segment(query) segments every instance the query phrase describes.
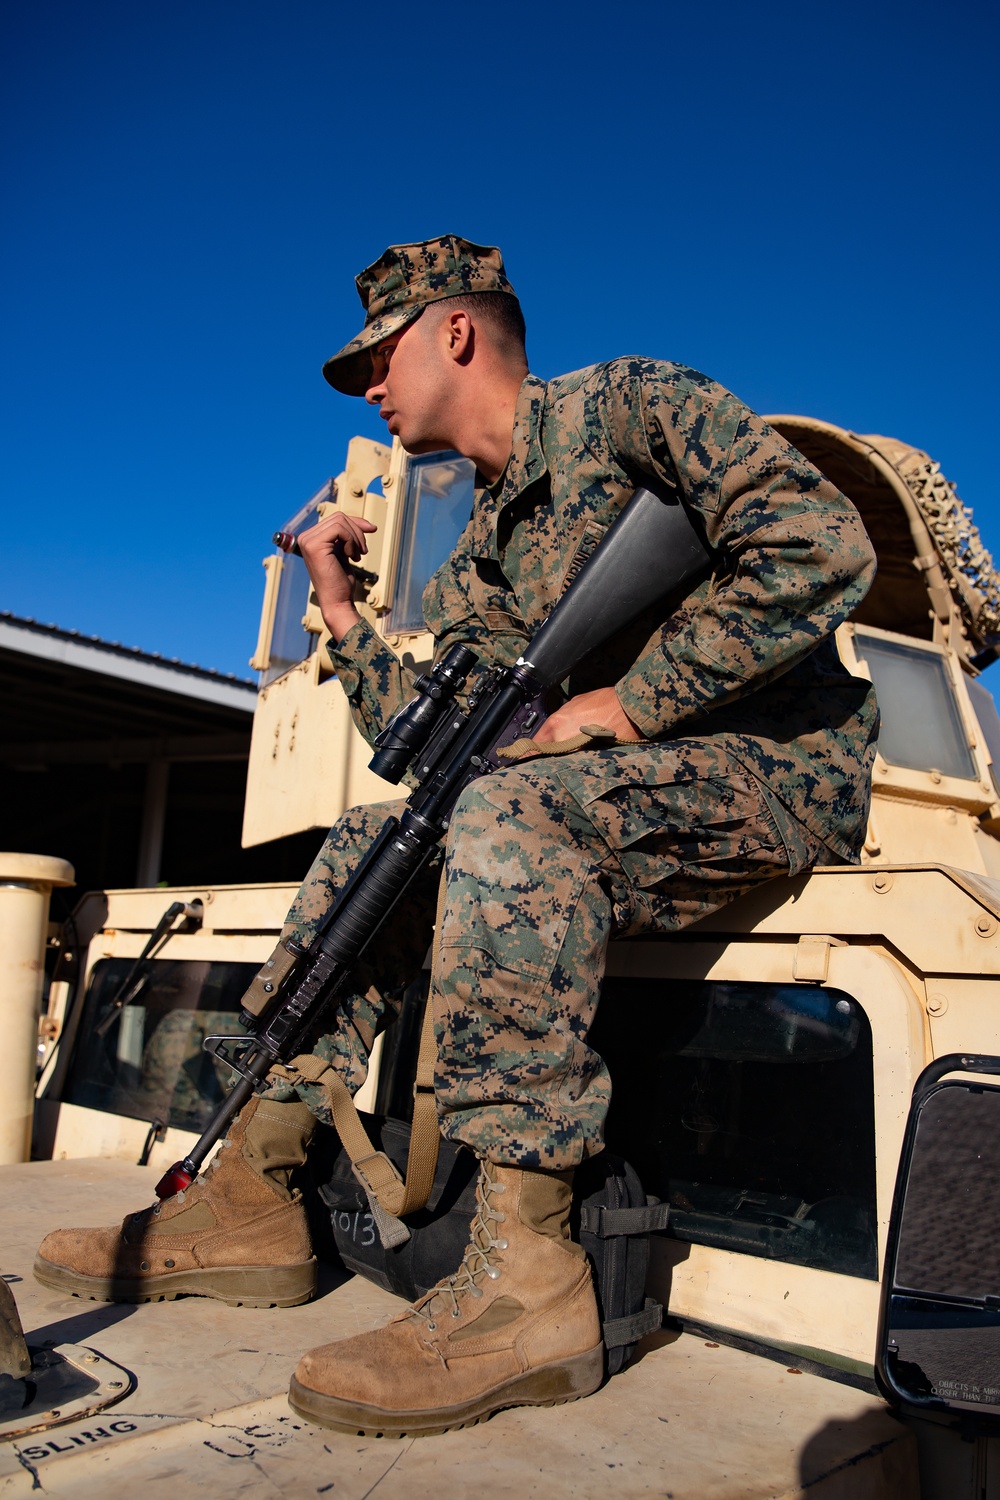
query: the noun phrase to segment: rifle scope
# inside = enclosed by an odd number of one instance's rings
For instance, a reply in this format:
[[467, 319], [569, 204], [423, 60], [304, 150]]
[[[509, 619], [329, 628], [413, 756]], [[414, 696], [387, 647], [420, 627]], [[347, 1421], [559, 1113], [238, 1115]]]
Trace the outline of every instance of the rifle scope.
[[475, 652], [463, 645], [455, 645], [429, 673], [418, 678], [415, 685], [419, 694], [400, 709], [375, 739], [375, 754], [370, 762], [370, 769], [390, 783], [398, 783], [416, 754], [425, 747], [443, 715], [464, 685], [469, 672], [478, 659]]

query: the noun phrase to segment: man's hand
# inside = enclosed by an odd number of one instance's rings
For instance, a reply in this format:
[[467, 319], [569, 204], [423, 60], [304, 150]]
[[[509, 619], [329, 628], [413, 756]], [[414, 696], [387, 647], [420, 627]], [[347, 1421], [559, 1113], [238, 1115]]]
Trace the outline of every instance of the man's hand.
[[614, 688], [608, 687], [576, 695], [551, 715], [534, 734], [535, 742], [546, 743], [569, 739], [576, 735], [584, 725], [599, 724], [613, 731], [618, 738], [629, 740], [644, 739], [642, 733], [627, 716], [620, 703]]
[[310, 577], [323, 620], [337, 645], [361, 617], [354, 605], [354, 580], [348, 568], [348, 562], [357, 562], [367, 551], [366, 534], [378, 529], [373, 522], [338, 511], [326, 517], [313, 527], [299, 534], [297, 542]]

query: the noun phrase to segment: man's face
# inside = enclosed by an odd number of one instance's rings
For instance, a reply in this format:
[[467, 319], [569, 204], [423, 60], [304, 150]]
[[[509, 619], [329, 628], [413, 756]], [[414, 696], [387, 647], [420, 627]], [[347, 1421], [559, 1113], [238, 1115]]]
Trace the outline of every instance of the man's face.
[[448, 414], [452, 407], [452, 389], [450, 379], [453, 368], [439, 333], [439, 321], [432, 315], [424, 314], [399, 333], [391, 336], [375, 348], [372, 357], [372, 377], [365, 398], [369, 404], [377, 407], [391, 434], [398, 437], [405, 450], [412, 454], [426, 453], [453, 446], [448, 430]]

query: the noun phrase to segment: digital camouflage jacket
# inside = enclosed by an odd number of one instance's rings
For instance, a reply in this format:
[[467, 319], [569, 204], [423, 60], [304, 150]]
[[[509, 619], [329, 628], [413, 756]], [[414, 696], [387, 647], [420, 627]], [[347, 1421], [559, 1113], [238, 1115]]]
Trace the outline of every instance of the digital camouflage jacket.
[[[651, 359], [626, 357], [545, 382], [529, 375], [518, 394], [510, 462], [497, 485], [477, 488], [471, 521], [424, 593], [424, 614], [441, 653], [460, 640], [473, 646], [486, 661], [514, 662], [579, 565], [641, 482], [676, 489], [715, 559], [712, 572], [668, 619], [651, 615], [613, 639], [568, 685], [570, 693], [613, 684], [626, 713], [650, 740], [726, 736], [728, 750], [768, 789], [775, 812], [799, 820], [842, 858], [856, 860], [864, 836], [878, 717], [871, 684], [851, 676], [839, 661], [831, 634], [862, 601], [874, 575], [875, 555], [854, 505], [789, 444], [726, 389], [690, 368]], [[359, 727], [369, 741], [412, 691], [410, 676], [374, 631], [359, 624], [331, 654]]]

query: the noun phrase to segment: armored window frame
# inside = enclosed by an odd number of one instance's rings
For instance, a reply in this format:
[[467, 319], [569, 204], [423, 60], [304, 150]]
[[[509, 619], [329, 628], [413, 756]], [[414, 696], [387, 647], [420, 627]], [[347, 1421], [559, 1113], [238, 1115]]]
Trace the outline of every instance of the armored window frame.
[[918, 798], [922, 801], [935, 801], [981, 813], [990, 807], [996, 796], [991, 777], [991, 762], [972, 705], [961, 666], [954, 651], [942, 645], [870, 626], [851, 624], [839, 628], [837, 639], [841, 658], [852, 674], [874, 681], [878, 693], [878, 683], [865, 656], [866, 642], [882, 643], [890, 650], [904, 651], [913, 658], [924, 655], [935, 664], [940, 680], [946, 685], [950, 702], [955, 711], [957, 731], [964, 740], [971, 762], [971, 774], [967, 776], [947, 774], [936, 767], [923, 768], [896, 764], [879, 750], [876, 755], [873, 782], [875, 790], [882, 795]]

